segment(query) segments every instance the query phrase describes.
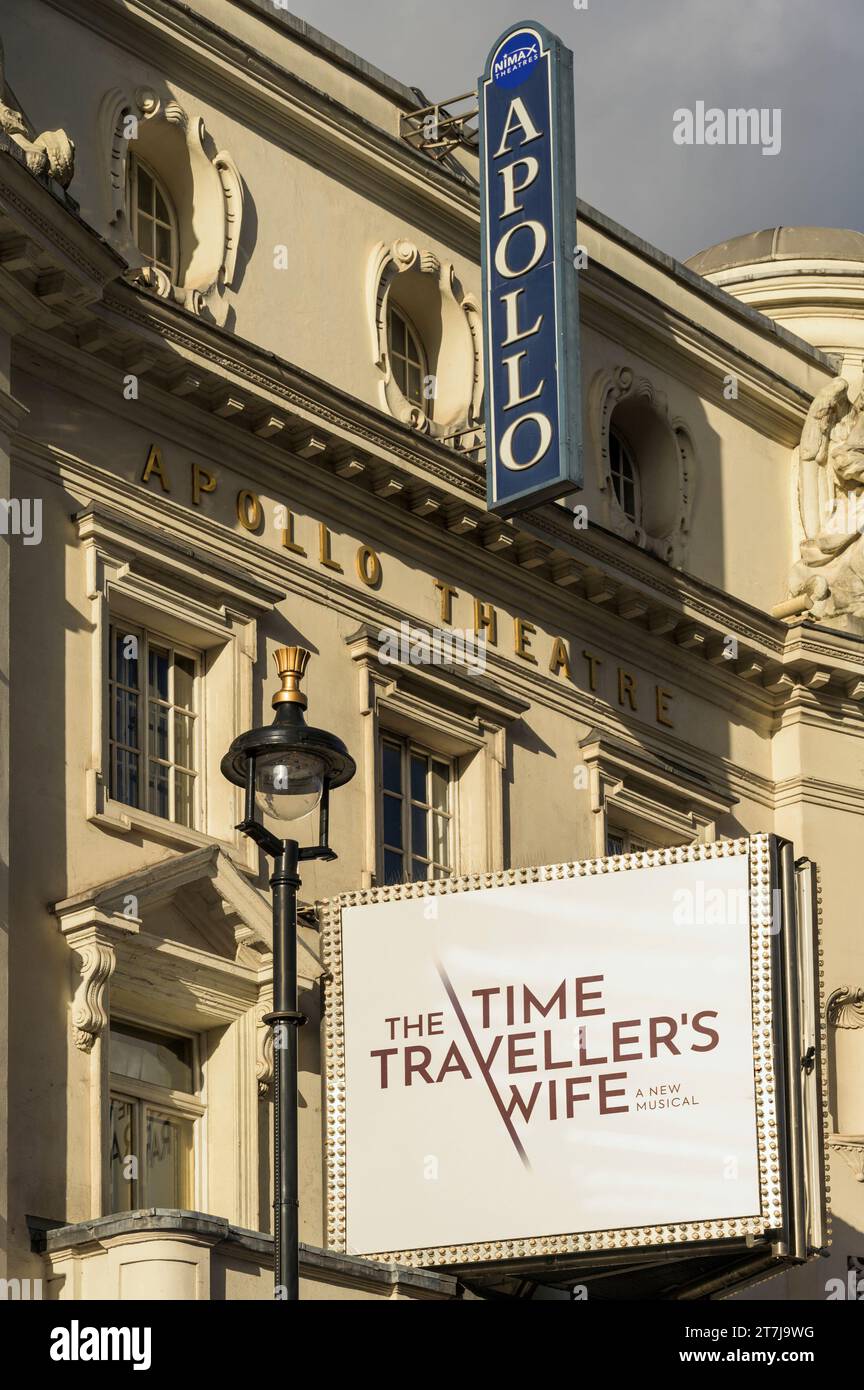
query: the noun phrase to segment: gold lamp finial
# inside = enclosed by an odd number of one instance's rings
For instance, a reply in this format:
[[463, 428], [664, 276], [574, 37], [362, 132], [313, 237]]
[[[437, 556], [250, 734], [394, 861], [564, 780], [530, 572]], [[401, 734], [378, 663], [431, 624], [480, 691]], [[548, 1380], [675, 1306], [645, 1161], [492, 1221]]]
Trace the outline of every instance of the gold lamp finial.
[[311, 655], [308, 649], [300, 646], [289, 646], [277, 649], [274, 654], [276, 668], [282, 684], [272, 700], [272, 706], [276, 708], [283, 703], [297, 703], [306, 709], [307, 697], [299, 688]]

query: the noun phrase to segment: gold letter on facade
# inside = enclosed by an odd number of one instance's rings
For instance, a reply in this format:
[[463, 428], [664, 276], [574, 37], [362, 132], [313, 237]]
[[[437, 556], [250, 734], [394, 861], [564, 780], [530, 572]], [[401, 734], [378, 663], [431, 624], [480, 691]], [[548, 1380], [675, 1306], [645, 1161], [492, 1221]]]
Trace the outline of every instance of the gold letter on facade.
[[142, 477], [142, 482], [147, 483], [154, 472], [158, 476], [162, 489], [166, 493], [170, 492], [170, 487], [164, 472], [160, 447], [154, 444], [150, 446]]
[[672, 720], [666, 717], [670, 712], [668, 708], [668, 701], [673, 698], [671, 692], [659, 686], [655, 686], [656, 698], [656, 719], [658, 723], [670, 728], [674, 727]]
[[306, 550], [294, 541], [294, 513], [286, 510], [285, 517], [285, 524], [281, 531], [281, 546], [293, 553], [306, 557]]
[[583, 650], [582, 656], [588, 662], [589, 668], [589, 688], [592, 693], [596, 692], [598, 687], [597, 668], [602, 664], [602, 660], [586, 650]]
[[193, 504], [200, 505], [202, 493], [212, 493], [216, 487], [216, 477], [196, 463], [192, 463], [192, 496]]
[[454, 588], [438, 580], [433, 580], [434, 587], [439, 590], [440, 596], [440, 621], [444, 624], [450, 624], [452, 621], [452, 599], [457, 595], [458, 591]]
[[337, 572], [342, 572], [342, 567], [339, 563], [332, 559], [331, 552], [331, 539], [330, 532], [324, 523], [319, 523], [319, 561], [321, 565]]
[[514, 618], [514, 625], [515, 651], [516, 655], [529, 662], [537, 664], [536, 657], [530, 653], [530, 636], [536, 633], [536, 627], [529, 622], [520, 618]]
[[376, 551], [365, 545], [361, 545], [358, 549], [356, 557], [356, 565], [358, 576], [365, 585], [371, 588], [377, 588], [381, 582], [382, 572], [381, 561]]
[[562, 669], [565, 677], [569, 679], [571, 674], [569, 661], [566, 646], [562, 638], [556, 637], [554, 640], [550, 664], [550, 670], [554, 675], [558, 675]]
[[237, 496], [237, 516], [240, 523], [245, 529], [251, 532], [255, 532], [260, 528], [263, 517], [263, 511], [260, 500], [256, 494], [248, 490], [241, 490]]
[[474, 603], [474, 631], [478, 634], [485, 629], [487, 636], [487, 641], [492, 645], [497, 645], [497, 612], [492, 604], [486, 604], [475, 598]]
[[624, 705], [626, 698], [630, 708], [633, 712], [637, 711], [635, 678], [622, 668], [618, 668], [618, 698], [619, 704]]

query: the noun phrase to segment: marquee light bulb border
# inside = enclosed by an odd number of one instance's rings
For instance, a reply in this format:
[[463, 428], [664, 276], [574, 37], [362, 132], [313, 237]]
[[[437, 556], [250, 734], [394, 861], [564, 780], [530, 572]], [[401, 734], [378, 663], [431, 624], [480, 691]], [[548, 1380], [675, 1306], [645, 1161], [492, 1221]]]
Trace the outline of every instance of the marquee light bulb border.
[[[714, 1242], [737, 1238], [765, 1238], [784, 1229], [784, 1191], [777, 1100], [787, 1064], [778, 1048], [782, 1020], [775, 1006], [778, 969], [775, 957], [772, 896], [779, 876], [772, 866], [772, 835], [758, 834], [748, 837], [577, 862], [488, 873], [346, 893], [320, 905], [326, 988], [325, 1032], [327, 1207], [328, 1245], [334, 1250], [346, 1250], [347, 1210], [346, 1077], [342, 912], [348, 908], [561, 879], [603, 875], [745, 855], [749, 856], [750, 910], [750, 971], [757, 1151], [759, 1168], [760, 1210], [759, 1215], [515, 1239], [490, 1240], [477, 1243], [375, 1252], [365, 1257], [415, 1267], [478, 1265], [573, 1254]], [[825, 1146], [827, 1115], [824, 1087], [826, 1072], [826, 1042], [821, 982], [821, 951], [817, 944], [814, 974], [819, 976], [815, 1001], [820, 1122], [821, 1181], [827, 1181]]]

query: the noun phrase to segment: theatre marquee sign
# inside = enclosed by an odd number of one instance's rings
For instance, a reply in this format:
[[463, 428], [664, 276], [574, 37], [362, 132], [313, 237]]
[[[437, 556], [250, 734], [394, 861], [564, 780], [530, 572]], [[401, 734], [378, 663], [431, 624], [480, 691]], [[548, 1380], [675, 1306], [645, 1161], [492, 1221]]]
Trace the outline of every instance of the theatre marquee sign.
[[790, 846], [761, 835], [709, 845], [343, 895], [325, 909], [325, 958], [330, 974], [327, 1026], [329, 1241], [338, 1250], [415, 1265], [471, 1264], [657, 1245], [772, 1241], [777, 1249], [802, 1258], [823, 1242], [821, 1200], [824, 1167], [815, 919], [815, 891], [796, 882]]
[[581, 401], [579, 379], [579, 317], [575, 261], [576, 219], [572, 54], [540, 24], [524, 22], [507, 31], [491, 51], [479, 88], [484, 346], [487, 384], [486, 421], [488, 506], [504, 515], [581, 487]]

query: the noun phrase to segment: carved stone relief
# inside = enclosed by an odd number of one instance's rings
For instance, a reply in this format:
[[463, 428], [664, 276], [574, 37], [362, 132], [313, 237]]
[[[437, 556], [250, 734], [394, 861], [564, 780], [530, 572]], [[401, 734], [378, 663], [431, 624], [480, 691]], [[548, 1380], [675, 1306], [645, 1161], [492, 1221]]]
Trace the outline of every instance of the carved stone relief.
[[[218, 322], [224, 322], [229, 306], [224, 300], [225, 290], [235, 285], [244, 196], [242, 179], [229, 152], [217, 149], [200, 117], [193, 117], [178, 101], [142, 87], [131, 92], [114, 89], [105, 94], [100, 107], [101, 146], [109, 200], [108, 217], [119, 250], [130, 263], [130, 278], [164, 298], [173, 299], [195, 314], [209, 313]], [[174, 280], [162, 269], [148, 264], [134, 242], [128, 200], [128, 172], [130, 152], [150, 163], [169, 188], [174, 185], [180, 249], [178, 272]]]
[[62, 129], [37, 134], [31, 124], [15, 104], [6, 82], [5, 59], [2, 40], [0, 38], [0, 127], [24, 152], [26, 165], [31, 172], [40, 176], [46, 175], [56, 180], [64, 188], [68, 187], [74, 175], [74, 143]]
[[[382, 407], [411, 428], [438, 437], [447, 437], [479, 425], [482, 411], [482, 326], [479, 306], [472, 295], [465, 294], [452, 264], [441, 262], [432, 250], [421, 249], [407, 239], [398, 239], [389, 246], [382, 242], [373, 247], [367, 270], [366, 300], [373, 361], [381, 374], [379, 389]], [[388, 341], [387, 314], [389, 292], [396, 278], [409, 272], [428, 278], [437, 290], [440, 339], [439, 361], [428, 363], [433, 381], [430, 409], [426, 410], [406, 398], [392, 374]]]
[[[589, 394], [589, 417], [594, 446], [595, 477], [604, 502], [604, 525], [675, 567], [683, 567], [686, 560], [692, 505], [695, 460], [691, 437], [685, 423], [671, 415], [665, 394], [657, 390], [649, 380], [637, 377], [629, 367], [620, 366], [611, 370], [602, 370], [594, 377]], [[621, 406], [643, 411], [646, 419], [654, 421], [654, 435], [663, 441], [664, 448], [649, 447], [643, 432], [633, 446], [634, 459], [642, 475], [643, 492], [657, 496], [663, 491], [669, 497], [666, 505], [655, 516], [647, 513], [636, 521], [629, 517], [619, 502], [612, 480], [610, 453], [610, 434], [614, 412]]]
[[790, 574], [789, 587], [791, 597], [807, 595], [812, 601], [810, 612], [816, 619], [864, 618], [864, 432], [864, 387], [852, 401], [845, 378], [837, 377], [815, 396], [804, 425], [797, 455], [799, 516], [801, 529], [800, 558]]
[[[858, 1183], [864, 1183], [864, 1134], [844, 1132], [849, 1129], [859, 1130], [860, 1107], [853, 1101], [853, 1113], [838, 1115], [838, 1130], [843, 1131], [830, 1135], [829, 1148], [844, 1158]], [[826, 1019], [831, 1029], [844, 1031], [864, 1029], [864, 989], [843, 986], [831, 992], [826, 1005]], [[860, 1065], [843, 1068], [846, 1075], [853, 1078], [849, 1083], [853, 1096], [860, 1086]], [[849, 1099], [841, 1093], [836, 1101], [839, 1110], [843, 1110]], [[833, 1043], [835, 1053], [840, 1040], [835, 1037]], [[838, 1064], [838, 1077], [841, 1072]]]
[[851, 1029], [864, 1028], [864, 988], [856, 989], [843, 987], [833, 992], [827, 1001], [826, 1014], [828, 1023], [838, 1028]]

